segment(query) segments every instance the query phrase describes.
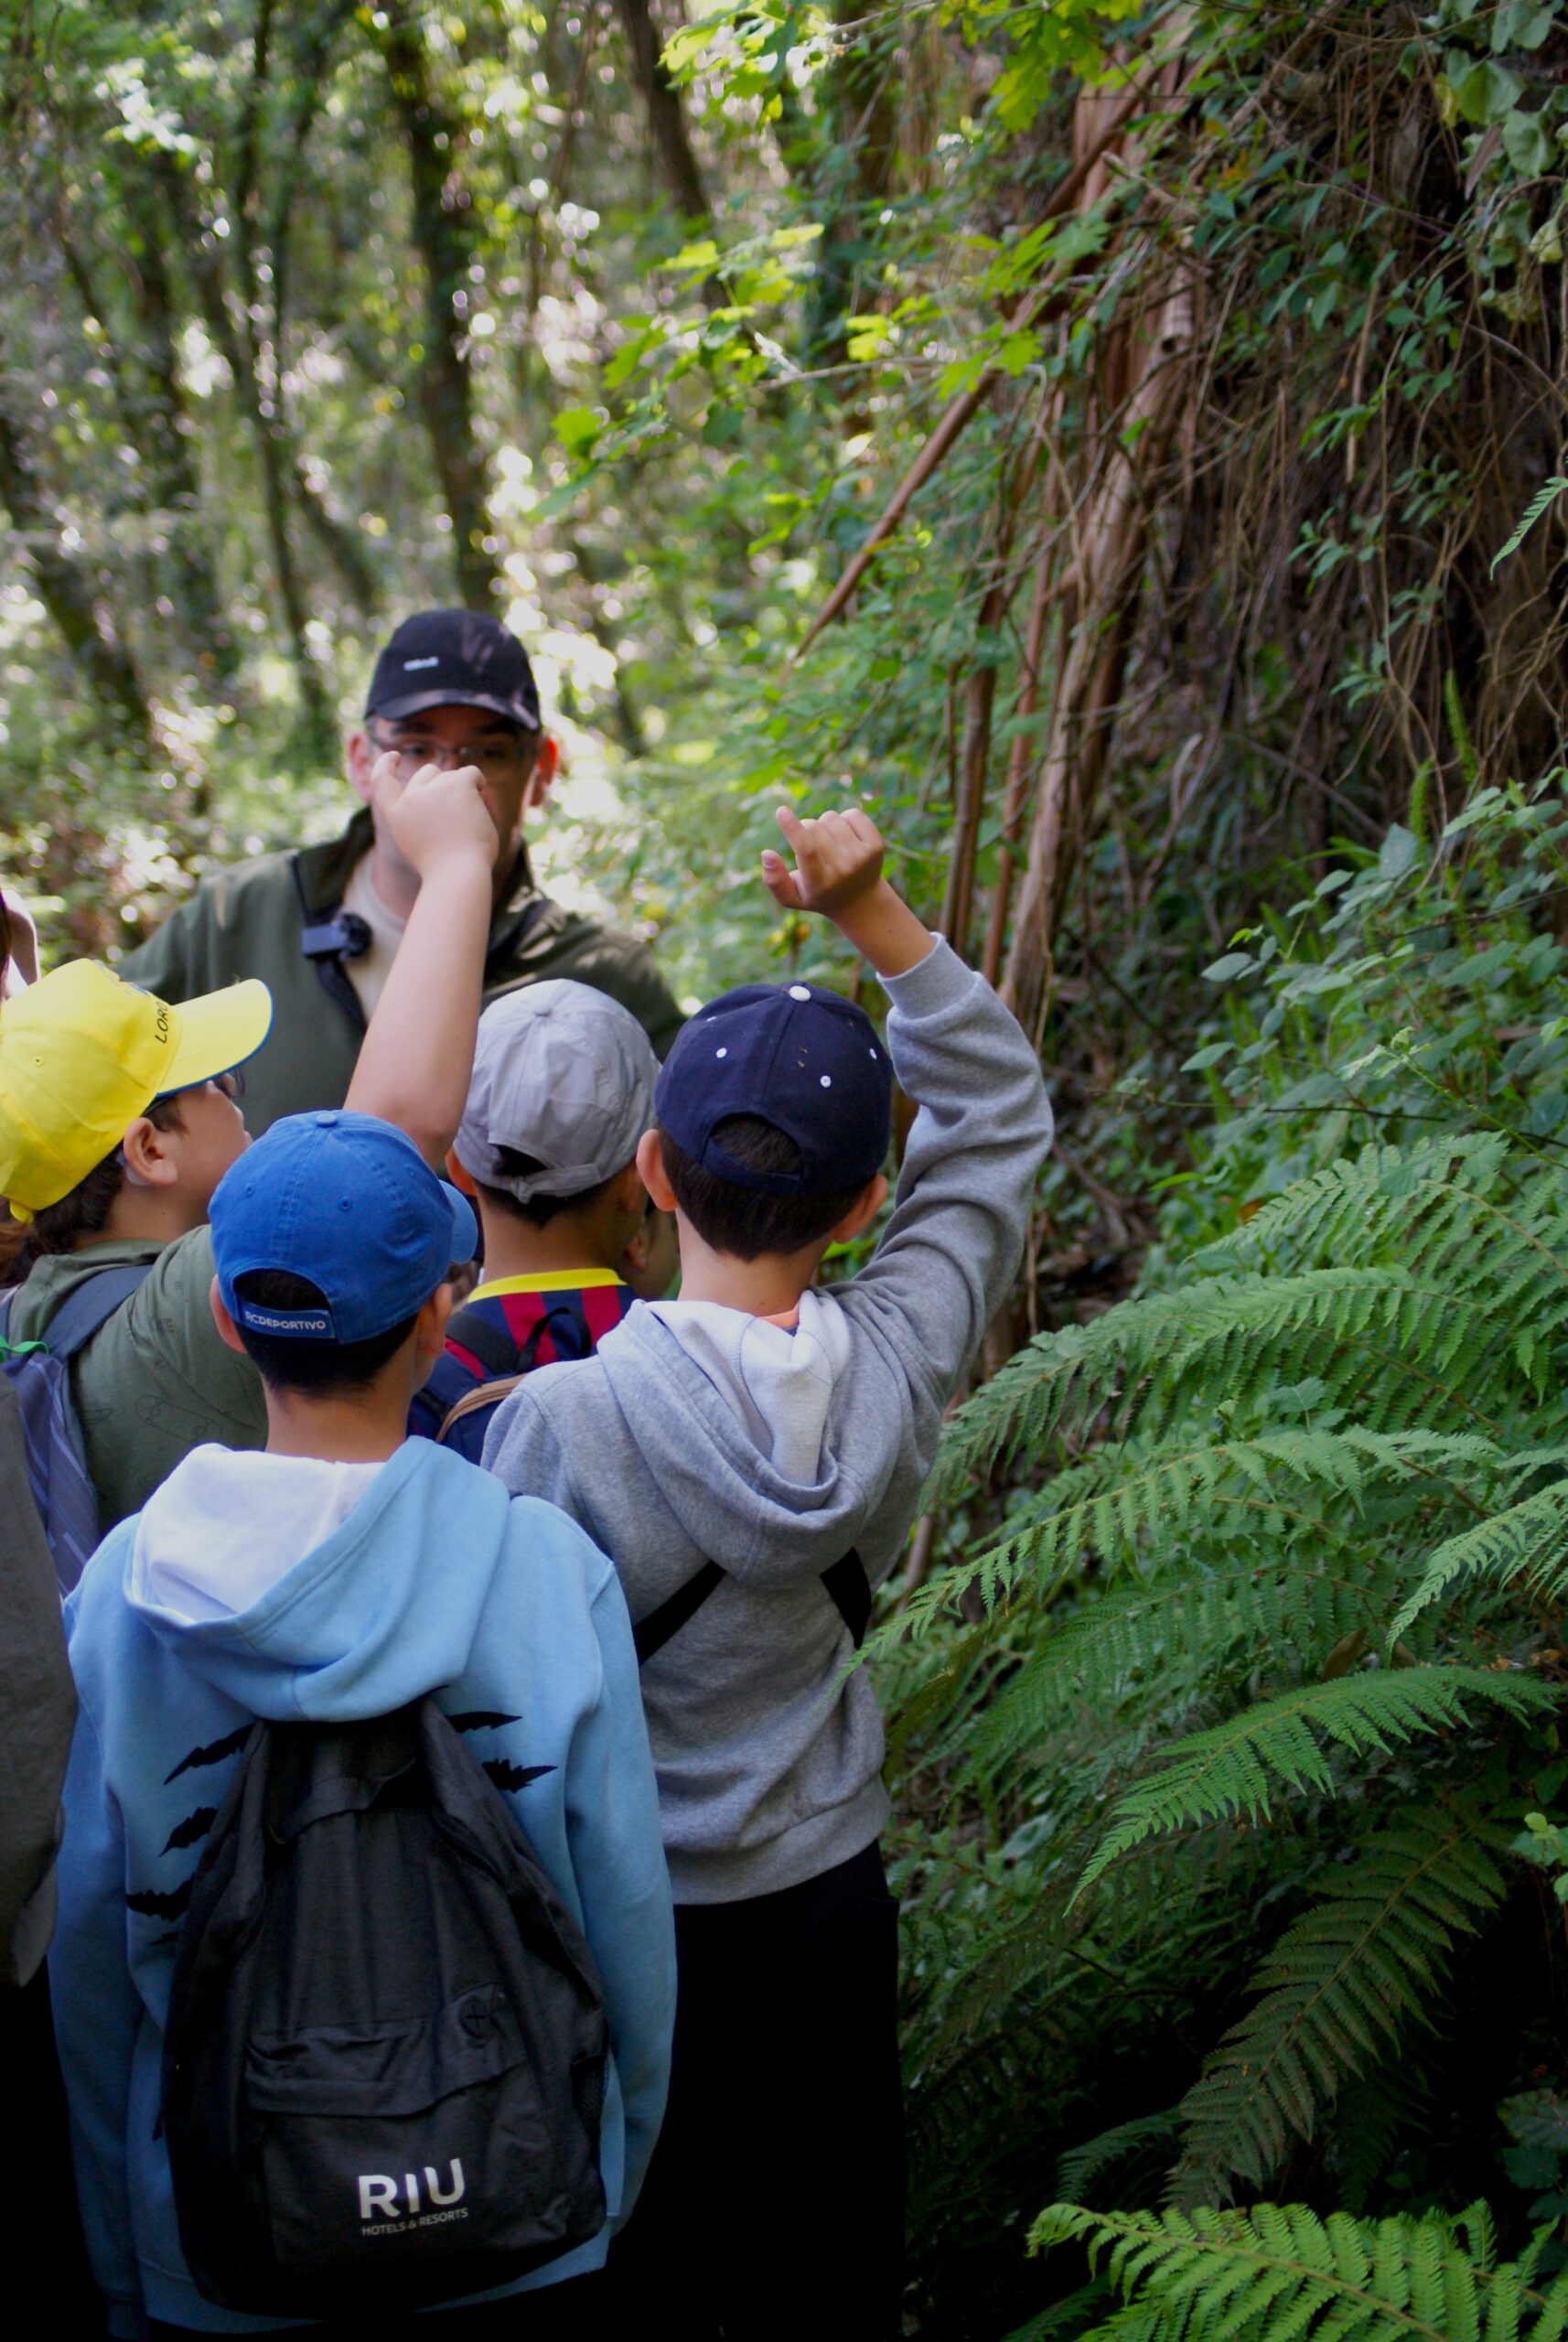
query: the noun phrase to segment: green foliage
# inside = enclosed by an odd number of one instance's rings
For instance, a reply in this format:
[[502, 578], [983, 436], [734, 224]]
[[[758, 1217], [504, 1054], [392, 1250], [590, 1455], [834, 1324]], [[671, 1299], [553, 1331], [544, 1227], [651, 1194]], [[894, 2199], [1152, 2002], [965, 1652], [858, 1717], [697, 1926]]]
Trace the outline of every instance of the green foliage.
[[1230, 1815], [1269, 1820], [1271, 1789], [1333, 1790], [1335, 1777], [1319, 1736], [1350, 1758], [1380, 1754], [1419, 1735], [1444, 1733], [1466, 1723], [1466, 1704], [1489, 1701], [1517, 1720], [1553, 1704], [1553, 1695], [1541, 1684], [1451, 1665], [1355, 1676], [1284, 1693], [1163, 1750], [1161, 1772], [1121, 1799], [1083, 1876], [1080, 1889], [1089, 1887], [1111, 1864], [1157, 1832], [1193, 1826]]
[[[1568, 822], [1554, 791], [1482, 797], [1449, 824], [1432, 860], [1385, 848], [1209, 971], [1228, 997], [1216, 1126], [1191, 1176], [1176, 1184], [1142, 1294], [1101, 1316], [1039, 1334], [983, 1385], [951, 1423], [932, 1490], [966, 1541], [881, 1635], [908, 1718], [897, 1745], [910, 1810], [945, 1818], [946, 1840], [911, 1831], [914, 2094], [939, 2106], [997, 2034], [1041, 2045], [1023, 2071], [1047, 2090], [1038, 2158], [1060, 2154], [1069, 2189], [1135, 2203], [1164, 2194], [1187, 2216], [1309, 2171], [1338, 2200], [1374, 2205], [1431, 2128], [1461, 2001], [1536, 1865], [1555, 1878], [1568, 1441], [1568, 1173], [1554, 1137], [1562, 1048], [1551, 926]], [[1090, 2068], [1099, 2018], [1129, 2071], [1113, 2091]], [[1328, 2311], [1281, 2294], [1279, 2335]], [[986, 1853], [959, 1884], [964, 1815]], [[1273, 2335], [1261, 2291], [1235, 2331]], [[1544, 2004], [1519, 1995], [1519, 2023], [1538, 2025]], [[1064, 1991], [1090, 2004], [1063, 2028]], [[1494, 2106], [1528, 2062], [1493, 2079]]]
[[1568, 2281], [1538, 2284], [1539, 2242], [1516, 2261], [1498, 2261], [1487, 2208], [1478, 2203], [1457, 2219], [1396, 2218], [1368, 2224], [1337, 2213], [1324, 2221], [1305, 2206], [1261, 2204], [1249, 2213], [1100, 2214], [1061, 2203], [1041, 2215], [1030, 2240], [1037, 2249], [1070, 2240], [1086, 2243], [1118, 2293], [1136, 2306], [1079, 2330], [1083, 2342], [1267, 2342], [1308, 2334], [1347, 2342], [1556, 2342], [1568, 2325]]
[[1455, 1939], [1470, 1935], [1502, 1899], [1508, 1881], [1498, 1858], [1508, 1844], [1505, 1832], [1469, 1799], [1458, 1799], [1397, 1816], [1351, 1852], [1349, 1866], [1331, 1875], [1261, 1963], [1251, 1983], [1262, 1997], [1223, 2041], [1178, 2111], [1186, 2134], [1172, 2185], [1176, 2200], [1191, 2208], [1227, 2193], [1233, 2175], [1245, 2186], [1262, 2186], [1280, 2167], [1294, 2136], [1311, 2139], [1324, 2096], [1341, 2096], [1351, 2079], [1392, 2055], [1411, 2028], [1432, 2024], [1431, 2010], [1450, 1980]]

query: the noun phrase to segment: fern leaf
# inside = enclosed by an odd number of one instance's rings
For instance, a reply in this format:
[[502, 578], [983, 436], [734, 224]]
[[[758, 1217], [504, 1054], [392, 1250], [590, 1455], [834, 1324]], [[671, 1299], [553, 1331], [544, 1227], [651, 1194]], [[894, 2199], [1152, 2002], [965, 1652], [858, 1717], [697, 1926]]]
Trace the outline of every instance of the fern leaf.
[[1563, 1563], [1568, 1557], [1568, 1478], [1563, 1478], [1445, 1541], [1431, 1555], [1422, 1582], [1399, 1612], [1389, 1632], [1391, 1648], [1418, 1616], [1464, 1577], [1485, 1576], [1507, 1584], [1524, 1575], [1537, 1591], [1554, 1597], [1563, 1590]]
[[[1172, 2182], [1173, 2201], [1188, 2208], [1229, 2196], [1233, 2178], [1261, 2187], [1275, 2174], [1294, 2138], [1310, 2139], [1347, 2079], [1396, 2045], [1405, 2025], [1419, 2022], [1447, 1976], [1451, 1946], [1502, 1899], [1507, 1883], [1495, 1857], [1506, 1850], [1507, 1837], [1467, 1804], [1407, 1812], [1369, 1842], [1284, 1934], [1257, 1971], [1252, 1984], [1263, 1998], [1227, 2036], [1182, 2105], [1187, 2134]], [[1064, 2193], [1082, 2192], [1063, 2178]]]
[[[1095, 2281], [1043, 2312], [1006, 2337], [1006, 2342], [1079, 2342], [1094, 2327], [1104, 2333], [1104, 2314], [1109, 2304], [1105, 2285]], [[1133, 2328], [1117, 2326], [1118, 2342], [1133, 2342]], [[1145, 2319], [1144, 2331], [1146, 2337], [1153, 2331]]]
[[1350, 2079], [1335, 2103], [1334, 2128], [1342, 2175], [1341, 2184], [1346, 2209], [1358, 2216], [1365, 2211], [1372, 2187], [1383, 2177], [1402, 2138], [1430, 2128], [1432, 2116], [1431, 2095], [1406, 2047], [1385, 2066]]
[[1271, 1566], [1260, 1567], [1258, 1546], [1250, 1540], [1243, 1557], [1209, 1571], [1199, 1568], [1185, 1550], [1167, 1576], [1109, 1591], [1047, 1629], [980, 1717], [963, 1717], [964, 1774], [983, 1779], [1035, 1746], [1063, 1711], [1084, 1698], [1107, 1705], [1123, 1696], [1133, 1679], [1166, 1681], [1171, 1668], [1204, 1671], [1211, 1681], [1233, 1648], [1253, 1656], [1294, 1645], [1313, 1664], [1350, 1633], [1378, 1633], [1398, 1575], [1381, 1555], [1341, 1554], [1342, 1536], [1320, 1517], [1305, 1511], [1293, 1520], [1303, 1557], [1279, 1563], [1289, 1513], [1281, 1507], [1270, 1542]]
[[1134, 2118], [1110, 2128], [1064, 2155], [1058, 2165], [1057, 2185], [1066, 2198], [1080, 2201], [1108, 2172], [1123, 2171], [1128, 2165], [1146, 2158], [1151, 2150], [1166, 2150], [1179, 2133], [1179, 2109], [1171, 2109], [1160, 2113]]
[[1285, 1360], [1292, 1375], [1321, 1374], [1327, 1402], [1359, 1400], [1363, 1413], [1445, 1402], [1467, 1408], [1465, 1369], [1498, 1351], [1495, 1333], [1516, 1302], [1504, 1279], [1470, 1291], [1441, 1279], [1423, 1284], [1402, 1264], [1380, 1262], [1309, 1269], [1296, 1274], [1219, 1278], [1130, 1301], [1090, 1324], [1036, 1337], [961, 1410], [945, 1435], [929, 1501], [950, 1501], [959, 1485], [1026, 1450], [1037, 1456], [1050, 1439], [1083, 1432], [1107, 1408], [1112, 1416], [1100, 1430], [1124, 1435], [1133, 1406], [1145, 1430], [1167, 1423], [1188, 1402], [1221, 1390], [1235, 1395], [1265, 1380], [1272, 1361]]
[[1220, 1724], [1176, 1742], [1165, 1751], [1162, 1770], [1127, 1793], [1116, 1807], [1112, 1824], [1079, 1882], [1079, 1896], [1116, 1859], [1156, 1832], [1194, 1826], [1226, 1816], [1269, 1817], [1272, 1788], [1331, 1791], [1334, 1775], [1317, 1735], [1354, 1756], [1384, 1751], [1423, 1735], [1465, 1724], [1475, 1703], [1490, 1703], [1515, 1719], [1554, 1704], [1554, 1693], [1534, 1678], [1462, 1667], [1428, 1666], [1382, 1671], [1301, 1687], [1243, 1710]]
[[[1568, 2299], [1562, 2279], [1544, 2292], [1532, 2286], [1520, 2263], [1494, 2263], [1488, 2222], [1402, 2216], [1370, 2225], [1337, 2212], [1325, 2220], [1304, 2206], [1259, 2205], [1247, 2211], [1096, 2213], [1065, 2202], [1046, 2209], [1030, 2230], [1032, 2251], [1075, 2240], [1087, 2246], [1091, 2265], [1133, 2308], [1152, 2314], [1151, 2342], [1286, 2342], [1309, 2333], [1335, 2342], [1478, 2342], [1484, 2331], [1487, 2342], [1560, 2342]], [[1128, 2332], [1114, 2315], [1085, 2337], [1083, 2342], [1110, 2342]]]
[[1517, 525], [1490, 564], [1489, 574], [1494, 576], [1498, 566], [1516, 551], [1555, 500], [1568, 489], [1568, 478], [1553, 476], [1549, 478], [1530, 500]]
[[908, 1630], [920, 1637], [972, 1585], [990, 1611], [1010, 1597], [1025, 1572], [1062, 1578], [1090, 1555], [1114, 1569], [1144, 1553], [1189, 1543], [1197, 1526], [1225, 1517], [1233, 1531], [1241, 1510], [1273, 1514], [1283, 1491], [1308, 1491], [1354, 1508], [1375, 1485], [1403, 1486], [1428, 1478], [1439, 1488], [1466, 1495], [1466, 1476], [1498, 1469], [1507, 1459], [1498, 1445], [1477, 1433], [1413, 1429], [1382, 1434], [1355, 1424], [1340, 1431], [1306, 1425], [1225, 1441], [1199, 1438], [1105, 1456], [1071, 1483], [1075, 1500], [1063, 1505], [1059, 1488], [1051, 1490], [1032, 1516], [1016, 1517], [1006, 1536], [920, 1589], [904, 1616]]
[[1421, 1219], [1419, 1259], [1427, 1259], [1450, 1234], [1455, 1218], [1468, 1221], [1489, 1197], [1508, 1157], [1507, 1138], [1494, 1133], [1423, 1140], [1405, 1149], [1370, 1146], [1351, 1161], [1341, 1159], [1270, 1199], [1240, 1228], [1195, 1255], [1195, 1266], [1221, 1270], [1271, 1259], [1285, 1247], [1298, 1259], [1367, 1259], [1393, 1219]]

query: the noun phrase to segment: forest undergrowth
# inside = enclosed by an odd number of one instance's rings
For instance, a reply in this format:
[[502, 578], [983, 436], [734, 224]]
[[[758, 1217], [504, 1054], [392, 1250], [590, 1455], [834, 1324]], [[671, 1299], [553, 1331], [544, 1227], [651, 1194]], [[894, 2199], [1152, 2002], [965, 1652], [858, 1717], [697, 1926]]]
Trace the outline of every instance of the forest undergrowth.
[[[1568, 2099], [1563, 1999], [1568, 1871], [1568, 1755], [1560, 1739], [1567, 1571], [1568, 1016], [1563, 1014], [1568, 823], [1557, 773], [1534, 793], [1485, 790], [1437, 833], [1422, 807], [1210, 966], [1212, 1034], [1187, 1061], [1210, 1088], [1216, 1118], [1166, 1200], [1138, 1296], [1035, 1338], [955, 1417], [933, 1493], [963, 1552], [884, 1624], [877, 1664], [897, 1707], [918, 2233], [939, 2331], [979, 2332], [1028, 2290], [1024, 2245], [1056, 2248], [1038, 2283], [1075, 2297], [1025, 2334], [1557, 2333], [1567, 2312]], [[1495, 2323], [1497, 2237], [1516, 2256], [1517, 2326]], [[1099, 2244], [1101, 2277], [1087, 2292], [1061, 2274], [1074, 2238]], [[1481, 2307], [1419, 2305], [1458, 2268]], [[997, 2223], [1012, 2226], [1016, 2265], [998, 2263]], [[1482, 2196], [1496, 2227], [1463, 2224]]]
[[933, 2339], [1556, 2334], [1568, 2217], [1568, 1752], [1558, 1746], [1568, 1569], [1568, 1020], [1563, 1013], [1568, 893], [1568, 0], [477, 0], [0, 2], [0, 223], [16, 263], [0, 286], [0, 867], [39, 908], [48, 952], [115, 951], [216, 863], [332, 829], [346, 810], [337, 735], [395, 617], [448, 599], [499, 610], [528, 639], [573, 776], [539, 865], [587, 885], [652, 940], [682, 996], [786, 969], [877, 997], [818, 929], [775, 915], [753, 875], [776, 800], [865, 802], [890, 838], [892, 875], [934, 928], [1000, 985], [1042, 1047], [1059, 1117], [1016, 1294], [988, 1338], [873, 1655], [893, 1715], [912, 2153], [910, 2327]]

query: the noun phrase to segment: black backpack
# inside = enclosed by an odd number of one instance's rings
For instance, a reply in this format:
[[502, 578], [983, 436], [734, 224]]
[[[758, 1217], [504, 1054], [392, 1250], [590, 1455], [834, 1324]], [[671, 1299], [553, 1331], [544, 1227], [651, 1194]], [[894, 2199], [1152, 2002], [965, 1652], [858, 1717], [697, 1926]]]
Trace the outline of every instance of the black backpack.
[[163, 2111], [182, 2250], [202, 2296], [224, 2307], [269, 2316], [368, 2320], [494, 2288], [595, 2237], [607, 2216], [597, 2159], [607, 2040], [600, 1985], [585, 1941], [505, 1804], [429, 1697], [384, 1717], [344, 1725], [257, 1723], [206, 1843], [177, 1952], [163, 2066]]

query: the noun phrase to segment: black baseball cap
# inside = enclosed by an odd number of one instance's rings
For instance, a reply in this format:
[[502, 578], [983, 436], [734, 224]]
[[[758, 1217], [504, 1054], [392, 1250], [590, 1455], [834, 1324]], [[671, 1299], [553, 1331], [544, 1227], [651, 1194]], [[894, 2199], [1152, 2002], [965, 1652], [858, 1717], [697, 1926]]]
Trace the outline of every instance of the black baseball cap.
[[[827, 1195], [862, 1185], [880, 1172], [890, 1143], [892, 1074], [886, 1050], [865, 1010], [831, 992], [799, 982], [787, 985], [753, 984], [735, 989], [707, 1004], [682, 1029], [661, 1070], [654, 1094], [657, 1121], [686, 1155], [717, 1176], [742, 1187], [779, 1196]], [[740, 1164], [714, 1135], [715, 1126], [736, 1115], [757, 1116], [792, 1138], [802, 1158], [799, 1173], [761, 1171]]]
[[399, 626], [377, 659], [367, 702], [365, 716], [398, 720], [442, 704], [469, 705], [491, 711], [534, 733], [542, 729], [538, 691], [526, 651], [510, 629], [492, 617], [459, 608], [439, 608], [417, 613]]

